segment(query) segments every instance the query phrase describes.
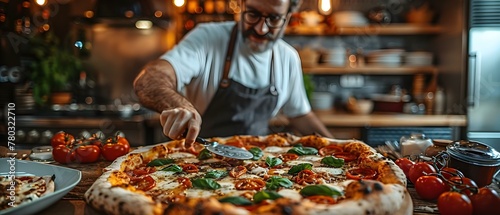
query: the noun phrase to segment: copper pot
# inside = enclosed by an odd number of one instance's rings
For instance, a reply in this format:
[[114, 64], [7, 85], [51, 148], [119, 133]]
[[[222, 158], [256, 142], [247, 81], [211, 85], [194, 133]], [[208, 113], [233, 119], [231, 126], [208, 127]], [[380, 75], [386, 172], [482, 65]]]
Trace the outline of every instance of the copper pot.
[[448, 165], [461, 171], [467, 177], [475, 181], [480, 188], [491, 184], [493, 178], [500, 168], [500, 153], [490, 146], [481, 142], [462, 140], [460, 141], [455, 141], [447, 146], [447, 153], [451, 156]]

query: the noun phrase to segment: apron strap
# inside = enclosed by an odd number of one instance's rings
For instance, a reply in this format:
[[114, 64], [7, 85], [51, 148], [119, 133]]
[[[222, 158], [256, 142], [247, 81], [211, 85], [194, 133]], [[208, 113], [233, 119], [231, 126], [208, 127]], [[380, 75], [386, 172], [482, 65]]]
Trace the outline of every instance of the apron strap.
[[220, 83], [220, 87], [224, 88], [228, 87], [230, 82], [228, 77], [232, 60], [234, 47], [237, 35], [237, 23], [233, 28], [231, 34], [230, 40], [227, 51], [225, 61], [222, 79]]

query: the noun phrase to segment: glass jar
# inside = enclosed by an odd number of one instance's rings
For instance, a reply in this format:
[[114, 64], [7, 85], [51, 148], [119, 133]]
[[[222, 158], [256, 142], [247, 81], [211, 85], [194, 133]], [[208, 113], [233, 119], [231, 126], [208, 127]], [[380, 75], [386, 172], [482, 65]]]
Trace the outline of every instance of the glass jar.
[[413, 133], [409, 136], [405, 136], [401, 137], [400, 141], [401, 149], [401, 155], [403, 156], [407, 156], [424, 154], [426, 149], [433, 144], [431, 139], [425, 137], [425, 135], [420, 133]]
[[432, 141], [433, 145], [429, 146], [425, 151], [425, 156], [431, 157], [435, 156], [441, 152], [446, 151], [446, 146], [453, 142], [452, 140], [440, 139], [435, 139], [433, 140]]

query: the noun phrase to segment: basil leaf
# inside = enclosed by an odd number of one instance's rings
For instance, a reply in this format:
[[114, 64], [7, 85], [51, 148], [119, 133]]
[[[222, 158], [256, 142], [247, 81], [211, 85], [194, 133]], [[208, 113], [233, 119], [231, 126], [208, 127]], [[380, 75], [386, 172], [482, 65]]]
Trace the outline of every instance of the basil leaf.
[[302, 163], [297, 165], [296, 165], [289, 169], [288, 174], [294, 175], [299, 173], [300, 171], [308, 169], [306, 170], [312, 170], [312, 164], [308, 163]]
[[252, 160], [258, 160], [263, 156], [263, 152], [260, 148], [256, 147], [252, 147], [254, 148], [249, 149], [249, 152], [253, 154], [253, 156]]
[[326, 165], [332, 167], [338, 168], [343, 166], [344, 164], [344, 159], [340, 158], [336, 158], [331, 156], [326, 156], [328, 157], [324, 157], [321, 161], [321, 163]]
[[200, 160], [204, 160], [209, 159], [213, 157], [212, 153], [206, 149], [204, 149], [199, 153], [198, 158]]
[[276, 157], [267, 157], [265, 163], [266, 161], [266, 163], [269, 167], [273, 167], [279, 165], [283, 162], [280, 158]]
[[287, 153], [291, 153], [296, 154], [300, 156], [305, 155], [316, 155], [318, 152], [318, 150], [312, 147], [304, 147], [301, 145], [297, 145], [295, 146], [289, 150], [288, 151]]
[[174, 163], [175, 160], [173, 159], [165, 158], [161, 158], [159, 159], [155, 159], [151, 161], [146, 165], [149, 166], [162, 166], [168, 164]]
[[209, 178], [216, 179], [224, 177], [228, 175], [228, 172], [227, 171], [217, 170], [212, 170], [206, 173], [205, 178]]
[[332, 187], [325, 185], [310, 185], [305, 187], [300, 191], [301, 196], [306, 196], [320, 195], [327, 196], [332, 196], [332, 197], [344, 195], [341, 192], [337, 190]]
[[255, 203], [260, 203], [261, 201], [269, 199], [269, 200], [273, 200], [284, 197], [282, 196], [276, 192], [272, 191], [268, 191], [265, 190], [258, 192], [253, 196], [254, 202]]
[[200, 178], [196, 179], [193, 179], [192, 182], [193, 187], [199, 188], [200, 189], [215, 190], [221, 188], [221, 187], [222, 186], [212, 179], [208, 178]]
[[161, 170], [161, 171], [165, 171], [176, 172], [176, 173], [181, 172], [184, 170], [179, 166], [175, 164], [172, 164], [162, 169]]
[[273, 176], [269, 178], [266, 183], [266, 188], [269, 190], [276, 190], [281, 187], [289, 188], [292, 187], [293, 183], [287, 178], [284, 178], [276, 176]]
[[252, 205], [253, 203], [249, 200], [243, 197], [239, 196], [230, 196], [223, 198], [219, 199], [219, 202], [224, 203], [229, 203], [240, 206], [243, 205]]

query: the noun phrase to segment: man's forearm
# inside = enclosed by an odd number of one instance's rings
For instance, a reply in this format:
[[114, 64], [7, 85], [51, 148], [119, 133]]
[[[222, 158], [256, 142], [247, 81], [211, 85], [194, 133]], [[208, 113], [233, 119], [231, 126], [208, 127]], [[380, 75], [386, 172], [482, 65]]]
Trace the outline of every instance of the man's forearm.
[[135, 92], [143, 106], [156, 111], [160, 113], [164, 110], [176, 107], [194, 108], [190, 102], [189, 102], [176, 91], [176, 78], [172, 65], [166, 61], [162, 60], [158, 60], [148, 63], [134, 81], [134, 88]]

